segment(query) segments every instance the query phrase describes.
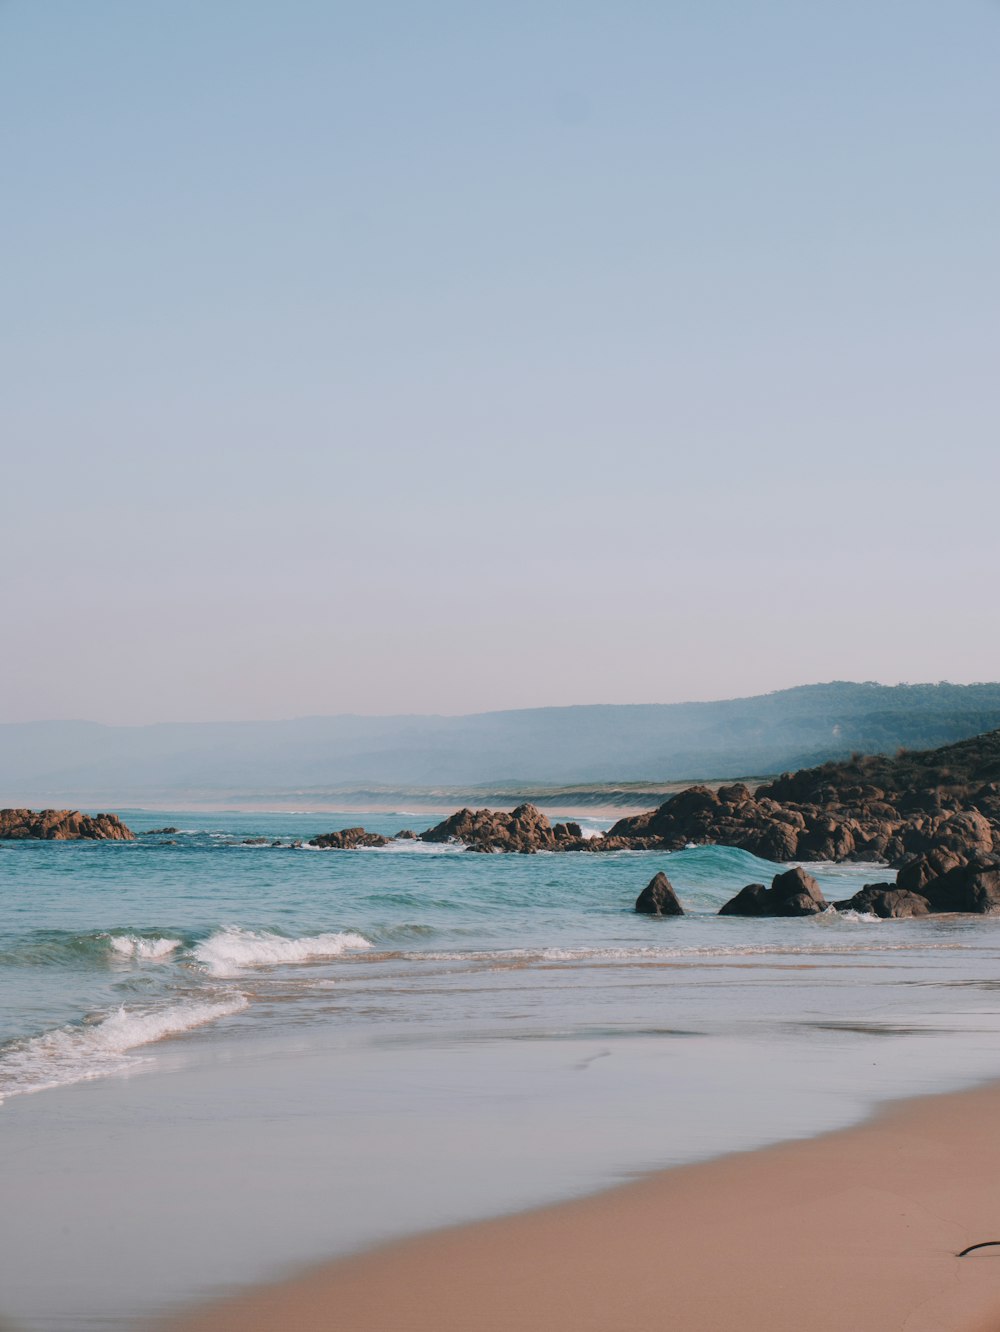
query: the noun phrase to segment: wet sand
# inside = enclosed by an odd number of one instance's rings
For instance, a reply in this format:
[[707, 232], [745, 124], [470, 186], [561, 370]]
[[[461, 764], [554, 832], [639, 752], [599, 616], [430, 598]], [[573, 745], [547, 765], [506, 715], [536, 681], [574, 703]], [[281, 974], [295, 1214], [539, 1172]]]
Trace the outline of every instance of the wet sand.
[[956, 1252], [973, 1243], [1000, 1238], [1000, 1084], [972, 1091], [895, 1103], [858, 1128], [662, 1172], [582, 1200], [420, 1236], [330, 1264], [158, 1325], [174, 1332], [330, 1332], [509, 1332], [648, 1332], [660, 1328], [688, 1332], [996, 1332], [1000, 1329], [1000, 1246], [959, 1259]]

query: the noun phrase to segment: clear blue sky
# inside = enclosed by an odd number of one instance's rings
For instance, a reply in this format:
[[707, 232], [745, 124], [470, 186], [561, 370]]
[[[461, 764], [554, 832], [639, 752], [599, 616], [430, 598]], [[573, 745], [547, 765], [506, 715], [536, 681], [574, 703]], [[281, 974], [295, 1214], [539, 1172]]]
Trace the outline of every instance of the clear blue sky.
[[648, 0], [426, 4], [286, 0], [0, 0], [2, 183], [4, 680], [1, 719], [73, 717], [128, 721], [279, 716], [325, 712], [465, 711], [552, 703], [662, 701], [735, 695], [825, 679], [999, 679], [1000, 5], [989, 0]]

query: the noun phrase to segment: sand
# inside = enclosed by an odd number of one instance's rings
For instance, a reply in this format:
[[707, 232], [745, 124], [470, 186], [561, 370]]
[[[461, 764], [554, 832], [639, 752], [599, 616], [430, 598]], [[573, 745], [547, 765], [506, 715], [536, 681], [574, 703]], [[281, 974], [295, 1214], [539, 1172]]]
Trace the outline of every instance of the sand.
[[414, 1238], [320, 1267], [289, 1281], [261, 1288], [169, 1322], [172, 1332], [330, 1332], [508, 1332], [647, 1332], [658, 1328], [690, 1332], [945, 1332], [1000, 1331], [1000, 1247], [959, 1259], [956, 1251], [976, 1242], [1000, 1238], [1000, 1085], [968, 1092], [897, 1103], [858, 1128], [658, 1173], [593, 1197]]

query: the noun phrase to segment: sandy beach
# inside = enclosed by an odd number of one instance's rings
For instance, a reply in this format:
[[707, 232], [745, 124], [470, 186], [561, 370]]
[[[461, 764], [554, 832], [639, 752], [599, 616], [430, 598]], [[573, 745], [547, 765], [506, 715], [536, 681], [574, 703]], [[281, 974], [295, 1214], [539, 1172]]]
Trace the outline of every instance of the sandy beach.
[[972, 1091], [896, 1103], [855, 1129], [659, 1173], [589, 1198], [504, 1218], [420, 1236], [320, 1268], [159, 1325], [161, 1332], [312, 1332], [335, 1327], [357, 1332], [508, 1332], [645, 1332], [658, 1327], [697, 1332], [889, 1332], [996, 1332], [1000, 1327], [1000, 1246], [958, 1259], [958, 1250], [1000, 1236], [1000, 1084]]

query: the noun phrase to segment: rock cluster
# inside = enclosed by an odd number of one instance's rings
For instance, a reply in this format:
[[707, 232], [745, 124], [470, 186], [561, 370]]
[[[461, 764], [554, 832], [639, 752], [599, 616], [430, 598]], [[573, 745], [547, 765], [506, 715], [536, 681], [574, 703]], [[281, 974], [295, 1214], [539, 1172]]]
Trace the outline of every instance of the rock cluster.
[[746, 886], [719, 910], [721, 915], [780, 917], [813, 915], [826, 910], [828, 905], [816, 880], [799, 866], [774, 877], [770, 887], [757, 883]]
[[324, 849], [351, 849], [386, 846], [390, 839], [379, 834], [368, 832], [362, 827], [353, 827], [318, 835], [309, 840], [307, 845]]
[[529, 853], [541, 850], [584, 849], [588, 843], [582, 836], [580, 825], [574, 822], [551, 825], [547, 817], [531, 804], [522, 804], [509, 813], [504, 811], [462, 809], [432, 828], [420, 834], [420, 840], [429, 843], [463, 842], [469, 850], [477, 852], [514, 852]]
[[83, 840], [104, 840], [127, 841], [136, 840], [133, 832], [114, 814], [100, 813], [93, 816], [70, 810], [51, 810], [33, 811], [25, 809], [2, 809], [0, 813], [0, 839]]
[[996, 826], [977, 804], [966, 808], [958, 798], [934, 793], [908, 793], [901, 807], [890, 802], [890, 792], [864, 786], [810, 790], [806, 800], [776, 799], [774, 792], [782, 787], [785, 778], [752, 792], [742, 782], [714, 790], [704, 786], [689, 787], [653, 811], [619, 820], [608, 833], [609, 840], [625, 839], [630, 845], [673, 851], [692, 844], [725, 844], [773, 861], [873, 861], [899, 865], [908, 857], [937, 848], [991, 852], [994, 846], [994, 826], [1000, 828], [1000, 801], [997, 789], [982, 790], [975, 795], [996, 819]]

